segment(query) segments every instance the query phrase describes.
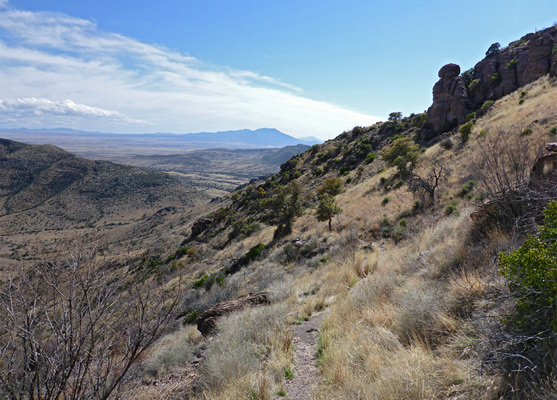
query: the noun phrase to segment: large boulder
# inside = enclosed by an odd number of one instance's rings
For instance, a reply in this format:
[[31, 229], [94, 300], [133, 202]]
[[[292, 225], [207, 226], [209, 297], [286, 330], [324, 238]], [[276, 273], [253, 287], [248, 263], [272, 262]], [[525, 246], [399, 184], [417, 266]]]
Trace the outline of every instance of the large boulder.
[[212, 307], [204, 312], [197, 318], [195, 322], [199, 331], [205, 336], [211, 334], [215, 327], [218, 319], [233, 312], [241, 310], [249, 306], [253, 306], [265, 304], [269, 304], [269, 297], [267, 292], [255, 292], [243, 297], [223, 302]]

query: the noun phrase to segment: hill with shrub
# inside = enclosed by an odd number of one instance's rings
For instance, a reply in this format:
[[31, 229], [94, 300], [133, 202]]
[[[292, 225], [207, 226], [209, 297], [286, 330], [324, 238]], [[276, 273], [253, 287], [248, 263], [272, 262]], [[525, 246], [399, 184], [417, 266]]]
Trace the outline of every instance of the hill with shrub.
[[[170, 310], [174, 317], [136, 361], [114, 391], [121, 398], [162, 398], [265, 399], [285, 397], [304, 372], [299, 360], [300, 343], [293, 326], [301, 325], [318, 315], [323, 319], [313, 350], [318, 371], [305, 386], [307, 395], [317, 399], [517, 399], [550, 399], [557, 395], [555, 308], [555, 200], [557, 196], [557, 158], [545, 146], [557, 138], [557, 79], [550, 64], [547, 71], [509, 91], [488, 95], [484, 102], [466, 103], [468, 114], [462, 119], [455, 113], [471, 86], [464, 83], [460, 92], [434, 90], [434, 109], [437, 94], [444, 93], [445, 102], [437, 107], [450, 123], [437, 126], [430, 112], [403, 117], [399, 112], [391, 113], [388, 120], [372, 126], [356, 127], [287, 161], [273, 177], [245, 186], [224, 199], [208, 204], [207, 213], [179, 221], [168, 230], [175, 233], [173, 240], [134, 259], [126, 265], [127, 283], [151, 284], [153, 292], [176, 302], [152, 309]], [[536, 57], [539, 42], [555, 41], [555, 27], [525, 37], [520, 44], [488, 49], [486, 60], [504, 60], [503, 55], [525, 50], [517, 64], [534, 68], [542, 58]], [[461, 75], [453, 65], [440, 71], [440, 89], [449, 79], [467, 82], [467, 73], [480, 80], [481, 67]], [[216, 310], [227, 310], [212, 321], [215, 328], [204, 336], [197, 327], [206, 315], [217, 315]], [[256, 293], [265, 299], [250, 307], [240, 300]]]

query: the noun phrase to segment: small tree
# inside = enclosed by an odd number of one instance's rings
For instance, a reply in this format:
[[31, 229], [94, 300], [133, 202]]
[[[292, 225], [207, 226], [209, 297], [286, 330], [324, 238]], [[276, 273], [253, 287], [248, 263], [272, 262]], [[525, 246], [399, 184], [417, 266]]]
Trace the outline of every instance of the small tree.
[[401, 177], [406, 177], [412, 173], [413, 169], [417, 162], [419, 157], [419, 146], [409, 137], [406, 136], [395, 139], [390, 146], [381, 149], [380, 154], [389, 166], [396, 166]]
[[301, 215], [303, 210], [303, 204], [300, 185], [297, 181], [293, 181], [286, 186], [280, 186], [274, 189], [273, 197], [262, 199], [261, 206], [271, 212], [267, 220], [278, 225], [273, 237], [278, 238], [284, 236], [292, 232], [292, 224], [295, 218]]
[[435, 192], [444, 176], [445, 170], [442, 165], [437, 165], [431, 169], [426, 177], [424, 178], [416, 174], [413, 175], [410, 181], [409, 185], [411, 190], [422, 197], [425, 197], [426, 194], [430, 204], [434, 204], [435, 200]]
[[343, 183], [341, 179], [337, 177], [332, 177], [334, 178], [329, 178], [325, 180], [322, 186], [317, 189], [317, 193], [318, 197], [320, 197], [325, 194], [328, 194], [333, 197], [343, 192]]
[[488, 57], [498, 54], [500, 50], [501, 45], [497, 42], [491, 44], [485, 54]]
[[402, 113], [400, 112], [391, 112], [389, 115], [388, 120], [392, 122], [399, 122], [402, 118]]
[[318, 221], [328, 221], [329, 231], [332, 231], [332, 219], [335, 215], [339, 214], [343, 211], [335, 204], [333, 196], [325, 192], [320, 198], [320, 202], [316, 213]]

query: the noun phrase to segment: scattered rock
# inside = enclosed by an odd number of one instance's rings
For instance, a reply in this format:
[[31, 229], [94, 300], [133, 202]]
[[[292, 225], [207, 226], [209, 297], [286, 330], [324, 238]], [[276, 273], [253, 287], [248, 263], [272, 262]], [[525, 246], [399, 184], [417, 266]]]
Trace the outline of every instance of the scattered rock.
[[197, 328], [204, 336], [208, 336], [214, 329], [218, 319], [233, 312], [246, 308], [246, 307], [264, 304], [269, 304], [269, 294], [266, 292], [257, 292], [255, 293], [251, 293], [244, 297], [223, 302], [212, 307], [201, 314], [196, 320]]

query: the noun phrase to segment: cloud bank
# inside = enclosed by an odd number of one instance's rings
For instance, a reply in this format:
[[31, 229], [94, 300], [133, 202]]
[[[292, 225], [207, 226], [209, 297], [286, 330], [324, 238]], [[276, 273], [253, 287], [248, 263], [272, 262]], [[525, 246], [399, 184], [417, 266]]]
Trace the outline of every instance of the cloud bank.
[[328, 103], [307, 98], [299, 88], [253, 71], [246, 71], [217, 66], [160, 46], [146, 44], [125, 36], [99, 30], [94, 22], [59, 13], [33, 12], [12, 9], [5, 0], [0, 1], [0, 125], [8, 127], [50, 127], [63, 125], [81, 129], [120, 132], [145, 132], [147, 125], [150, 131], [181, 132], [211, 131], [250, 128], [272, 127], [296, 136], [314, 135], [323, 138], [330, 138], [354, 126], [374, 123], [378, 119]]

